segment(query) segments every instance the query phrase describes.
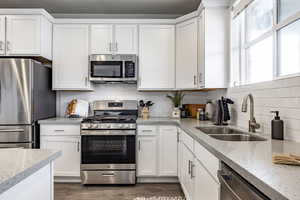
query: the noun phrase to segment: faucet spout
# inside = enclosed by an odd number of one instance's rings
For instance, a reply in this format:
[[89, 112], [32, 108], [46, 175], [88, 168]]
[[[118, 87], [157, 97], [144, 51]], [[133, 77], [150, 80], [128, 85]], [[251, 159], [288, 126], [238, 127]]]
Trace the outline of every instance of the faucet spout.
[[242, 112], [247, 112], [248, 102], [248, 98], [250, 102], [250, 113], [249, 128], [249, 132], [255, 132], [257, 131], [255, 130], [260, 128], [260, 124], [257, 123], [254, 116], [254, 99], [252, 94], [250, 94], [246, 95], [243, 99], [242, 106]]

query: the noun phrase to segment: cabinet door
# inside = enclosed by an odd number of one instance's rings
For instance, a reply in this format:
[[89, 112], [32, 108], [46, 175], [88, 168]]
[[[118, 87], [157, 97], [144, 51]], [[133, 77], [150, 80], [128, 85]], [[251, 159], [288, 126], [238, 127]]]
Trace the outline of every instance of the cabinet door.
[[157, 138], [152, 136], [149, 137], [145, 136], [140, 136], [142, 137], [138, 137], [138, 142], [137, 153], [138, 157], [137, 172], [138, 176], [157, 176]]
[[194, 199], [197, 200], [219, 200], [220, 187], [218, 183], [214, 180], [202, 165], [196, 158], [195, 161], [195, 166], [193, 172], [195, 174], [194, 183]]
[[57, 176], [69, 176], [76, 177], [80, 176], [80, 137], [62, 136], [42, 136], [41, 139], [41, 149], [51, 149], [58, 150], [62, 151], [62, 156], [58, 158], [58, 159], [54, 161], [54, 175]]
[[54, 25], [53, 42], [53, 71], [54, 75], [53, 88], [59, 90], [85, 90], [90, 88], [90, 84], [88, 80], [88, 67], [89, 63], [88, 59], [89, 53], [88, 55], [89, 30], [88, 25]]
[[198, 22], [198, 56], [199, 60], [198, 65], [198, 84], [199, 88], [204, 88], [205, 86], [205, 21], [204, 16], [205, 18], [204, 11], [199, 15]]
[[176, 127], [162, 126], [159, 129], [159, 176], [177, 176], [177, 129]]
[[182, 159], [181, 172], [182, 180], [181, 184], [187, 200], [191, 200], [193, 199], [194, 187], [192, 175], [192, 166], [194, 158], [192, 153], [183, 143], [182, 148]]
[[193, 19], [186, 22], [184, 22], [176, 26], [176, 88], [181, 89], [197, 88], [198, 77], [197, 74], [197, 31], [198, 33], [197, 26], [197, 19]]
[[113, 25], [92, 25], [91, 28], [91, 54], [110, 54], [113, 49], [112, 50], [113, 40]]
[[115, 47], [118, 54], [137, 54], [137, 25], [115, 25], [115, 43], [116, 47]]
[[139, 33], [139, 89], [173, 89], [175, 86], [175, 51], [174, 53], [175, 45], [175, 30], [174, 26], [170, 25], [141, 25]]
[[0, 16], [0, 55], [4, 55], [5, 53], [5, 16]]
[[41, 51], [41, 16], [29, 15], [8, 15], [7, 18], [7, 50], [6, 55], [39, 55]]

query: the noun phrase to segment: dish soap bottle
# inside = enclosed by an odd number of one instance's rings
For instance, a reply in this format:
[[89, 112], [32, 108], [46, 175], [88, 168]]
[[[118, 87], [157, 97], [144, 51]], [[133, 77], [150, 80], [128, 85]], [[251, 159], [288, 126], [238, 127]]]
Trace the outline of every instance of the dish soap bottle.
[[271, 111], [271, 113], [275, 113], [276, 115], [272, 121], [271, 124], [272, 139], [283, 140], [284, 140], [284, 125], [283, 120], [281, 120], [279, 115], [279, 111]]

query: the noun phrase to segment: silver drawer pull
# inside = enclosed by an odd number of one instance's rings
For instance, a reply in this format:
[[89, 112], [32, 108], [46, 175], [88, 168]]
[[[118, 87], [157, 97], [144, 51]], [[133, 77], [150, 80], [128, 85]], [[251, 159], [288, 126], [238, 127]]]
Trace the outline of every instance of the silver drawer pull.
[[54, 132], [64, 132], [64, 130], [54, 130]]
[[151, 130], [142, 130], [142, 132], [154, 132]]
[[0, 132], [23, 132], [26, 130], [22, 129], [1, 129]]
[[102, 176], [107, 176], [112, 177], [110, 176], [115, 176], [115, 174], [113, 173], [102, 173]]

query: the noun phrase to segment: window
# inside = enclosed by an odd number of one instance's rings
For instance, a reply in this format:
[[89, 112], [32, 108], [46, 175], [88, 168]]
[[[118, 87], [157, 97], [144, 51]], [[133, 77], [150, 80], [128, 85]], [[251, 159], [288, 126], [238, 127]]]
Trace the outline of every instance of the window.
[[300, 72], [300, 19], [295, 22], [279, 30], [278, 35], [278, 42], [279, 50], [278, 48], [279, 54], [278, 52], [279, 58], [279, 76], [289, 75], [293, 74], [298, 73]]
[[281, 21], [291, 16], [299, 11], [300, 11], [300, 1], [298, 0], [278, 0], [278, 12], [279, 14], [278, 18], [280, 22]]
[[[300, 0], [256, 0], [252, 1], [246, 0], [240, 0], [241, 4], [244, 5], [244, 10], [237, 12], [233, 9], [232, 14], [237, 14], [237, 16], [233, 16], [231, 30], [231, 81], [230, 85], [233, 86], [260, 82], [273, 80], [278, 77], [289, 75], [300, 75]], [[236, 5], [237, 9], [241, 9], [241, 5]], [[273, 12], [277, 10], [278, 12]]]
[[246, 14], [247, 26], [246, 31], [247, 29], [247, 41], [249, 42], [257, 38], [268, 31], [272, 28], [273, 20], [273, 0], [255, 0], [246, 10]]
[[272, 36], [269, 37], [259, 42], [250, 47], [248, 51], [248, 83], [255, 83], [259, 82], [272, 80], [273, 76], [273, 40]]

